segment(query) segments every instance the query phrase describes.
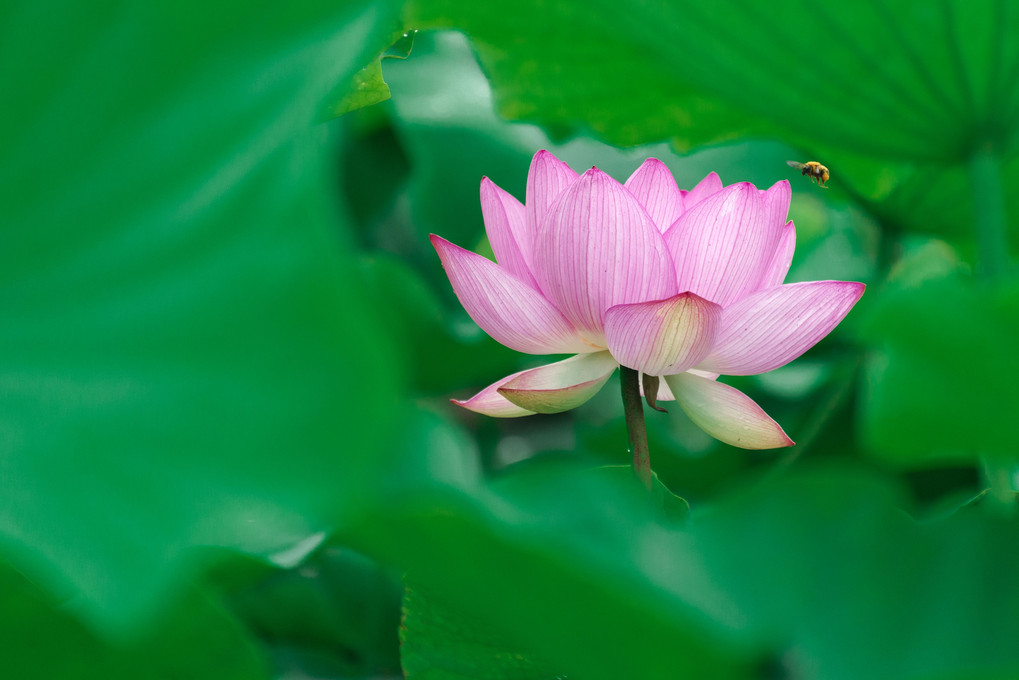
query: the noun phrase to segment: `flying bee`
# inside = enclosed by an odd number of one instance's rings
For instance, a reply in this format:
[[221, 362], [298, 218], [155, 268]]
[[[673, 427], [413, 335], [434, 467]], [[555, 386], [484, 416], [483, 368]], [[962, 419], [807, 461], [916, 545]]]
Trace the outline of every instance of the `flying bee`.
[[829, 179], [829, 171], [827, 167], [815, 161], [811, 161], [804, 163], [793, 161], [787, 161], [788, 166], [801, 171], [801, 175], [808, 176], [820, 186], [826, 188], [825, 184]]

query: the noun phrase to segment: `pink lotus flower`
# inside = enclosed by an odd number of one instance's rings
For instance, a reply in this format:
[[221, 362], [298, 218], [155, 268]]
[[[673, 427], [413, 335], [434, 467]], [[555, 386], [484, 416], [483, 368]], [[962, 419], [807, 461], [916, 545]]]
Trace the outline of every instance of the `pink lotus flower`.
[[620, 364], [663, 380], [656, 398], [676, 401], [697, 425], [719, 440], [745, 448], [760, 449], [793, 445], [781, 427], [745, 394], [716, 380], [719, 375], [753, 375], [782, 367], [825, 337], [846, 315], [864, 291], [861, 282], [824, 281], [784, 284], [795, 246], [794, 224], [786, 221], [791, 193], [785, 180], [764, 191], [744, 182], [724, 187], [714, 172], [689, 191], [681, 191], [667, 167], [656, 159], [647, 159], [623, 185], [594, 167], [580, 176], [546, 150], [537, 152], [530, 167], [524, 205], [484, 177], [480, 188], [485, 227], [498, 264], [434, 235], [430, 236], [459, 300], [473, 320], [494, 339], [513, 350], [533, 354], [575, 354], [565, 360], [507, 376], [457, 405], [498, 418], [560, 412], [583, 404], [597, 392]]

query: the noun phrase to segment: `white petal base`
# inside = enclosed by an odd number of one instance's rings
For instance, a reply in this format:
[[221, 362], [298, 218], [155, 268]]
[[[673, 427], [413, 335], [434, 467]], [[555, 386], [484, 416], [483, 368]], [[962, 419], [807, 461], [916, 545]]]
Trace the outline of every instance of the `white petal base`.
[[584, 403], [596, 394], [616, 369], [617, 364], [607, 351], [577, 355], [559, 362], [512, 374], [487, 387], [468, 400], [450, 400], [459, 406], [484, 415], [506, 418], [519, 417], [541, 413], [557, 413], [571, 409]]
[[507, 381], [496, 391], [515, 406], [537, 413], [557, 413], [572, 409], [586, 402], [598, 392], [616, 369], [617, 364], [608, 351], [574, 356], [563, 361], [526, 371]]
[[714, 438], [731, 445], [746, 449], [768, 449], [790, 446], [794, 444], [778, 424], [771, 418], [752, 400], [737, 389], [710, 379], [689, 373], [683, 373], [664, 377], [679, 404], [694, 423]]
[[511, 418], [533, 415], [535, 412], [520, 407], [509, 401], [499, 393], [498, 389], [511, 380], [521, 375], [524, 372], [518, 372], [505, 377], [482, 390], [471, 398], [466, 400], [451, 399], [452, 403], [474, 412], [492, 417]]

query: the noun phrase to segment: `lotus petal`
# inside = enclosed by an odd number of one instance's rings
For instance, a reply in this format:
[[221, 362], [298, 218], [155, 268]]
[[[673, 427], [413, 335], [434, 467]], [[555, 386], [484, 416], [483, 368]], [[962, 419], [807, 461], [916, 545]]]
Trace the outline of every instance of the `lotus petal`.
[[756, 288], [774, 254], [780, 233], [765, 229], [763, 201], [759, 191], [747, 182], [727, 187], [705, 199], [684, 213], [665, 235], [666, 242], [675, 259], [678, 288], [681, 292], [688, 290], [725, 307]]
[[534, 414], [535, 412], [519, 407], [508, 400], [498, 392], [499, 388], [509, 381], [520, 375], [524, 372], [517, 372], [500, 380], [485, 388], [472, 397], [466, 400], [450, 400], [454, 403], [466, 409], [481, 414], [493, 417], [508, 418], [520, 417]]
[[578, 355], [559, 362], [522, 372], [503, 384], [497, 391], [510, 402], [526, 410], [539, 413], [556, 413], [572, 409], [586, 402], [597, 393], [616, 369], [617, 364], [607, 351], [588, 354]]
[[718, 373], [700, 370], [695, 368], [691, 368], [686, 372], [711, 380], [715, 380], [721, 375]]
[[782, 366], [798, 357], [827, 335], [846, 315], [864, 292], [865, 284], [839, 281], [817, 281], [782, 285], [754, 293], [724, 310], [715, 345], [709, 356], [699, 365], [699, 369], [730, 375], [749, 375], [763, 373]]
[[683, 199], [683, 206], [684, 212], [692, 208], [692, 207], [706, 198], [722, 190], [723, 185], [717, 173], [711, 172], [692, 189], [688, 191], [681, 192]]
[[683, 197], [671, 172], [659, 159], [649, 158], [629, 177], [624, 185], [645, 208], [659, 230], [664, 233], [679, 217], [683, 209]]
[[495, 340], [516, 351], [533, 354], [590, 352], [596, 349], [584, 341], [558, 310], [533, 287], [486, 258], [461, 248], [433, 234], [429, 237], [440, 258], [459, 301], [474, 321]]
[[497, 261], [501, 267], [537, 288], [528, 260], [531, 252], [523, 253], [519, 244], [525, 242], [529, 248], [532, 244], [526, 232], [526, 218], [524, 206], [515, 198], [484, 176], [480, 187], [481, 207], [487, 235]]
[[728, 444], [746, 449], [766, 449], [790, 446], [794, 443], [776, 422], [771, 418], [751, 399], [733, 387], [688, 372], [664, 377], [680, 406], [695, 424], [713, 437]]
[[519, 243], [521, 250], [527, 254], [528, 264], [533, 264], [533, 244], [540, 224], [546, 212], [567, 187], [577, 180], [577, 174], [565, 163], [546, 150], [539, 150], [532, 159], [527, 178], [525, 200], [526, 222], [526, 243]]
[[784, 282], [790, 268], [795, 249], [795, 226], [790, 220], [783, 228], [775, 253], [770, 263], [766, 268], [759, 285], [759, 289], [765, 289], [780, 285]]
[[672, 260], [661, 234], [639, 202], [616, 181], [593, 167], [566, 190], [548, 212], [539, 232], [535, 246], [535, 276], [542, 291], [590, 343], [604, 346], [604, 314], [615, 305], [672, 297], [677, 291]]
[[664, 300], [614, 306], [606, 312], [605, 330], [608, 347], [614, 358], [622, 365], [656, 376], [682, 372], [698, 364], [711, 350], [722, 313], [721, 307], [692, 293], [683, 293]]
[[791, 202], [791, 188], [788, 180], [781, 180], [766, 190], [761, 191], [765, 217], [765, 227], [774, 232], [781, 232], [788, 219], [788, 214]]

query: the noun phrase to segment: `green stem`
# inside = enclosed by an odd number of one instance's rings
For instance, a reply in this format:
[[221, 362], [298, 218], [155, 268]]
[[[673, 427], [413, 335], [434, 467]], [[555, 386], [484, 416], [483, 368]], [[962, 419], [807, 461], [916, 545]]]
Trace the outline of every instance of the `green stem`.
[[[1008, 274], [1010, 267], [1007, 224], [1007, 218], [1000, 175], [1000, 161], [991, 147], [985, 147], [977, 150], [972, 156], [969, 164], [974, 206], [974, 215], [978, 255], [978, 272], [983, 279], [992, 284], [999, 282]], [[983, 460], [984, 472], [989, 489], [989, 500], [1006, 514], [1013, 514], [1016, 508], [1015, 495], [1012, 484], [1013, 466], [1010, 461], [984, 455]]]
[[976, 151], [971, 157], [969, 166], [974, 204], [974, 215], [978, 253], [978, 271], [983, 278], [992, 282], [1000, 279], [1006, 275], [1010, 266], [1008, 244], [1007, 220], [1000, 175], [1000, 163], [995, 153], [988, 147]]
[[626, 423], [630, 446], [633, 456], [633, 467], [635, 473], [649, 491], [652, 487], [652, 482], [649, 453], [642, 401], [639, 384], [639, 374], [636, 370], [620, 366], [620, 383]]

